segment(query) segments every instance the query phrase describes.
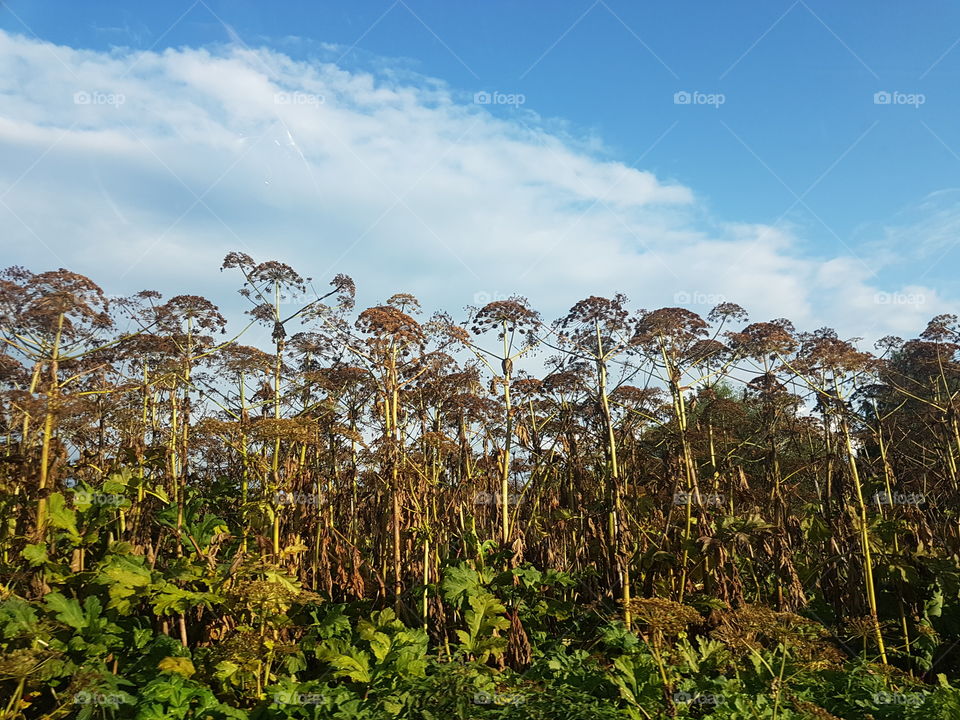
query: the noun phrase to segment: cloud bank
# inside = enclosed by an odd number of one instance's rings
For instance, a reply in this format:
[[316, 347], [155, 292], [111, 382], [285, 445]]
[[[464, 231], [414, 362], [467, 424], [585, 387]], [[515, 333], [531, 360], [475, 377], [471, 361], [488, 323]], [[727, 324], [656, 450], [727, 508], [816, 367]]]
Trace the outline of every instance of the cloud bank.
[[[800, 230], [712, 218], [692, 189], [600, 154], [591, 142], [553, 131], [529, 109], [485, 106], [431, 78], [345, 69], [332, 62], [294, 60], [281, 52], [238, 44], [157, 52], [80, 50], [0, 32], [0, 242], [5, 264], [23, 264], [37, 271], [62, 266], [90, 275], [113, 294], [154, 287], [168, 294], [201, 293], [220, 303], [231, 297], [238, 279], [216, 272], [229, 249], [290, 263], [320, 286], [341, 271], [356, 278], [362, 303], [374, 304], [397, 292], [412, 292], [429, 308], [458, 308], [517, 291], [550, 317], [562, 313], [581, 297], [625, 292], [637, 307], [684, 305], [705, 314], [718, 299], [741, 303], [756, 320], [786, 316], [805, 329], [830, 324], [846, 335], [912, 334], [950, 304], [932, 288], [874, 274], [897, 260], [888, 240], [905, 229], [889, 230], [875, 248], [854, 254], [843, 246], [829, 257], [808, 255]], [[942, 224], [924, 231], [937, 241]]]

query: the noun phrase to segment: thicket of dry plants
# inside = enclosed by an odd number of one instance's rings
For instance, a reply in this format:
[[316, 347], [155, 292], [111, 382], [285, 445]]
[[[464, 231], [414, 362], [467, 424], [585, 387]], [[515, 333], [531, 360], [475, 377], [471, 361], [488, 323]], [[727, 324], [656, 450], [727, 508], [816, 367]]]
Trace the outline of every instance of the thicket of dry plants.
[[[788, 319], [751, 320], [738, 305], [723, 302], [704, 316], [683, 308], [632, 309], [623, 295], [582, 299], [558, 320], [545, 319], [520, 296], [450, 315], [422, 316], [417, 298], [401, 293], [372, 308], [355, 309], [353, 281], [339, 275], [320, 296], [292, 267], [231, 252], [222, 270], [235, 274], [253, 325], [269, 329], [270, 347], [252, 347], [208, 299], [190, 294], [166, 299], [151, 291], [112, 300], [92, 280], [66, 270], [38, 273], [12, 267], [0, 274], [0, 431], [0, 473], [5, 521], [0, 531], [9, 592], [38, 596], [48, 590], [43, 572], [12, 569], [24, 547], [48, 540], [70, 492], [99, 512], [98, 542], [125, 543], [154, 566], [185, 555], [238, 568], [254, 562], [285, 569], [307, 589], [337, 602], [368, 601], [443, 639], [450, 621], [436, 591], [443, 568], [501, 551], [513, 567], [525, 562], [574, 575], [578, 604], [613, 608], [630, 627], [636, 597], [759, 605], [818, 617], [855, 651], [914, 672], [956, 665], [949, 643], [936, 636], [931, 615], [937, 605], [956, 603], [960, 541], [960, 324], [954, 315], [935, 316], [915, 339], [883, 338], [870, 353], [828, 329], [799, 330]], [[162, 631], [192, 646], [230, 632], [224, 617], [190, 604], [155, 620]], [[88, 569], [89, 544], [77, 543], [65, 560], [73, 573]], [[227, 522], [211, 536], [200, 526], [208, 509]], [[130, 503], [109, 503], [117, 482], [133, 495]]]

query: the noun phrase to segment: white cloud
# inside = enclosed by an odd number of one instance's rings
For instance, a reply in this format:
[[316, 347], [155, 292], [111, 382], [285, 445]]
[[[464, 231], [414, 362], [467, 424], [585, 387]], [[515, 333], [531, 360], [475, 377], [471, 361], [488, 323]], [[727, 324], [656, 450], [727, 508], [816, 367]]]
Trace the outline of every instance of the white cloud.
[[934, 291], [918, 284], [925, 306], [876, 303], [878, 288], [859, 261], [844, 253], [828, 258], [809, 257], [791, 229], [711, 221], [691, 189], [595, 154], [596, 138], [573, 139], [550, 130], [529, 110], [494, 115], [434, 80], [349, 71], [331, 64], [297, 62], [279, 52], [228, 47], [143, 53], [82, 51], [0, 33], [0, 156], [2, 244], [5, 261], [42, 269], [62, 265], [91, 276], [114, 293], [156, 287], [168, 293], [197, 292], [224, 304], [238, 282], [216, 271], [225, 252], [238, 248], [258, 258], [285, 260], [322, 283], [340, 271], [356, 277], [362, 302], [373, 303], [401, 290], [415, 293], [430, 307], [462, 308], [478, 293], [524, 293], [550, 317], [587, 295], [626, 292], [638, 307], [671, 306], [678, 291], [742, 303], [756, 320], [785, 316], [806, 327], [831, 324], [847, 335], [918, 331], [944, 304]]

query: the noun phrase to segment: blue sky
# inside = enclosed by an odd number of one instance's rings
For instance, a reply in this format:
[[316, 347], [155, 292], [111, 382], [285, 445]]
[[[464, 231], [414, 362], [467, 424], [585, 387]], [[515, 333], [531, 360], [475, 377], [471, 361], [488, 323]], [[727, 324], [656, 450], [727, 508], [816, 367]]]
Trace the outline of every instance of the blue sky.
[[[295, 263], [319, 280], [334, 272], [353, 274], [371, 303], [397, 291], [415, 291], [431, 306], [454, 306], [519, 290], [550, 311], [561, 311], [585, 294], [624, 291], [643, 306], [704, 305], [717, 298], [741, 302], [756, 316], [790, 315], [807, 325], [829, 324], [867, 336], [920, 330], [927, 317], [955, 308], [960, 164], [960, 5], [926, 2], [922, 13], [900, 0], [687, 2], [464, 2], [409, 0], [394, 2], [62, 2], [7, 0], [2, 11], [0, 147], [11, 160], [0, 170], [5, 256], [40, 270], [62, 259], [120, 293], [151, 283], [170, 292], [195, 290], [227, 246]], [[476, 104], [478, 91], [523, 98], [522, 104]], [[92, 95], [92, 103], [57, 107], [70, 89]], [[137, 249], [114, 263], [112, 242]], [[78, 197], [59, 212], [49, 207], [66, 193]], [[676, 104], [677, 93], [701, 93], [689, 104]], [[891, 93], [888, 105], [874, 102], [879, 92]]]

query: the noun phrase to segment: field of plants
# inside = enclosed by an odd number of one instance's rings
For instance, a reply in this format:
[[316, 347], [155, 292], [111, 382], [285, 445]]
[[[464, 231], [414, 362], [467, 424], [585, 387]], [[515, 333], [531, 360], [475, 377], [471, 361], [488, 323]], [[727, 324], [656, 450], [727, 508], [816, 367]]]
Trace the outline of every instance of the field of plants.
[[885, 337], [869, 351], [829, 329], [797, 329], [788, 319], [752, 320], [741, 306], [724, 302], [701, 315], [684, 308], [634, 309], [623, 295], [582, 299], [559, 319], [544, 318], [521, 296], [427, 317], [414, 296], [400, 293], [371, 308], [354, 307], [354, 282], [343, 274], [321, 288], [286, 264], [230, 253], [223, 264], [249, 308], [247, 326], [229, 327], [218, 306], [198, 295], [109, 297], [93, 280], [64, 269], [38, 273], [14, 266], [0, 273], [0, 719], [135, 718], [158, 720], [205, 718], [651, 720], [655, 718], [953, 720], [960, 718], [960, 327], [956, 315], [935, 316], [913, 339]]

